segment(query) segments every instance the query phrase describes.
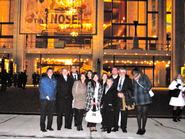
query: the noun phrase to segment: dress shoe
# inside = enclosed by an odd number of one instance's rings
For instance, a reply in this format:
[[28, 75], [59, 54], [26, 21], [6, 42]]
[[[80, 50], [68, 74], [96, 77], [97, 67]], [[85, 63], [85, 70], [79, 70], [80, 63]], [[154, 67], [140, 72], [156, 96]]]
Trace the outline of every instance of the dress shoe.
[[140, 135], [144, 135], [146, 131], [147, 130], [143, 129], [142, 128], [141, 133]]
[[77, 126], [77, 131], [80, 131], [81, 130], [80, 126]]
[[124, 133], [127, 133], [127, 130], [126, 129], [122, 129], [123, 134]]
[[95, 132], [97, 132], [97, 130], [95, 129], [92, 130]]
[[80, 126], [80, 130], [83, 130], [82, 126]]
[[118, 131], [118, 128], [113, 128], [112, 132], [113, 131], [114, 132]]
[[173, 118], [174, 123], [175, 122], [177, 122], [179, 121], [175, 118]]
[[70, 127], [64, 127], [67, 129], [73, 129]]
[[47, 128], [47, 130], [51, 131], [55, 130], [52, 128]]
[[140, 129], [139, 128], [136, 134], [141, 135], [142, 134], [142, 130]]
[[57, 128], [57, 130], [61, 130], [61, 128]]
[[42, 132], [47, 132], [47, 130], [45, 129], [41, 129]]
[[111, 129], [107, 129], [107, 133], [111, 133]]

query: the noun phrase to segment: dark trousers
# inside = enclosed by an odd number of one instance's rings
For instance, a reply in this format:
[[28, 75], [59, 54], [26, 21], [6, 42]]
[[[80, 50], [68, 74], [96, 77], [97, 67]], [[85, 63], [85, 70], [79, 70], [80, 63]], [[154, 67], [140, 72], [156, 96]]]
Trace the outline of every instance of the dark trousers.
[[41, 114], [40, 119], [40, 126], [41, 130], [44, 130], [46, 128], [45, 124], [46, 118], [47, 116], [47, 128], [51, 128], [52, 126], [53, 118], [53, 114], [55, 101], [41, 100], [40, 103], [40, 110]]
[[82, 109], [76, 109], [75, 107], [74, 111], [74, 115], [75, 119], [74, 117], [76, 125], [78, 127], [82, 127], [82, 123], [84, 110]]
[[121, 111], [121, 129], [126, 129], [127, 127], [127, 123], [128, 111], [126, 109], [125, 111]]
[[60, 130], [62, 126], [63, 122], [63, 115], [65, 118], [65, 128], [71, 129], [72, 123], [73, 114], [72, 107], [72, 101], [70, 100], [65, 99], [67, 100], [61, 100], [60, 102], [60, 99], [57, 103], [58, 110], [56, 111], [58, 111], [57, 114], [57, 129]]
[[119, 128], [118, 124], [119, 118], [119, 112], [120, 112], [119, 108], [116, 108], [114, 111], [114, 128], [117, 129]]
[[110, 128], [114, 127], [114, 112], [113, 108], [109, 107], [111, 108], [106, 108], [102, 109], [102, 127], [105, 129], [112, 129]]

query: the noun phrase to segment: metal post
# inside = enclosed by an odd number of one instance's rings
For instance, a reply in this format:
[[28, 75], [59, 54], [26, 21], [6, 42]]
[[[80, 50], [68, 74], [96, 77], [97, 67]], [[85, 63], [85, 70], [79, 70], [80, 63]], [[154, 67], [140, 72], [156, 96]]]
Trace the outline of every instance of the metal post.
[[153, 71], [153, 86], [155, 86], [154, 83], [155, 71], [155, 56], [152, 57], [153, 63], [152, 69]]
[[39, 63], [40, 67], [39, 66], [40, 70], [40, 76], [42, 72], [42, 54], [40, 54], [40, 59]]

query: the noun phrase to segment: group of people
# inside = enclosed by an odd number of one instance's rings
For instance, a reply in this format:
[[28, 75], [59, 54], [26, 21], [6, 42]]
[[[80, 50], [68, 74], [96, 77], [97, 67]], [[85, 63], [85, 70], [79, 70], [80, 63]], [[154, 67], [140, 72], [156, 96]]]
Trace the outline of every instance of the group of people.
[[[106, 131], [107, 133], [119, 131], [119, 127], [125, 134], [127, 131], [127, 120], [128, 112], [129, 108], [135, 106], [135, 110], [137, 111], [137, 119], [138, 129], [137, 134], [141, 135], [145, 134], [146, 130], [147, 114], [149, 106], [152, 102], [152, 98], [149, 94], [149, 90], [150, 90], [152, 86], [150, 81], [147, 75], [143, 74], [139, 69], [135, 68], [132, 71], [132, 78], [128, 77], [126, 68], [122, 67], [118, 69], [116, 67], [112, 68], [112, 72], [111, 77], [104, 73], [101, 77], [96, 73], [90, 70], [85, 73], [78, 74], [76, 68], [72, 66], [71, 73], [65, 68], [61, 70], [61, 74], [57, 76], [53, 76], [53, 68], [48, 68], [45, 76], [41, 78], [39, 85], [41, 110], [40, 123], [40, 127], [42, 132], [46, 132], [48, 130], [52, 131], [53, 130], [52, 126], [54, 109], [56, 106], [57, 120], [57, 130], [61, 130], [63, 123], [63, 116], [65, 119], [65, 123], [64, 127], [68, 129], [72, 129], [73, 114], [74, 116], [74, 124], [79, 132], [80, 131], [83, 130], [82, 123], [84, 115], [95, 106], [101, 110], [102, 120], [102, 131]], [[96, 132], [96, 122], [88, 122], [87, 125], [91, 132]], [[45, 123], [47, 117], [47, 124]]]
[[9, 73], [5, 70], [2, 70], [1, 74], [0, 72], [1, 87], [1, 92], [6, 92], [7, 88], [8, 87], [15, 86], [13, 87], [18, 87], [24, 89], [25, 89], [27, 81], [27, 76], [26, 72], [27, 71], [14, 73], [10, 72]]

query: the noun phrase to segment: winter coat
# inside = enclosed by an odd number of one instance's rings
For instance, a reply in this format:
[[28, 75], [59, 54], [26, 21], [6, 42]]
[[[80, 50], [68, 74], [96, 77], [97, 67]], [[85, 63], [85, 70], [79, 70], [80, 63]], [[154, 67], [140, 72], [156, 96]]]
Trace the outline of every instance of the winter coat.
[[[89, 81], [87, 84], [87, 93], [86, 102], [86, 106], [85, 110], [88, 111], [92, 106], [91, 105], [91, 101], [93, 101], [95, 91], [95, 87], [93, 87], [93, 83], [92, 85], [93, 81]], [[98, 98], [97, 101], [99, 105], [101, 102], [101, 100], [103, 92], [102, 86], [99, 84], [98, 94]]]
[[[138, 84], [135, 80], [133, 81], [134, 93], [134, 100], [136, 105], [144, 105], [152, 103], [152, 99], [149, 94], [149, 90], [151, 89], [152, 85], [147, 75], [141, 74], [141, 75], [138, 81], [140, 83]], [[144, 87], [141, 87], [139, 84], [140, 84]]]
[[47, 76], [43, 77], [40, 81], [39, 87], [40, 97], [41, 100], [47, 100], [54, 101], [56, 98], [56, 90], [57, 80], [56, 82], [55, 78], [51, 78], [51, 79]]
[[86, 84], [81, 82], [82, 81], [75, 81], [73, 85], [72, 91], [73, 99], [73, 108], [80, 109], [84, 109], [85, 107], [86, 97], [87, 93], [86, 95], [87, 92], [86, 89]]

